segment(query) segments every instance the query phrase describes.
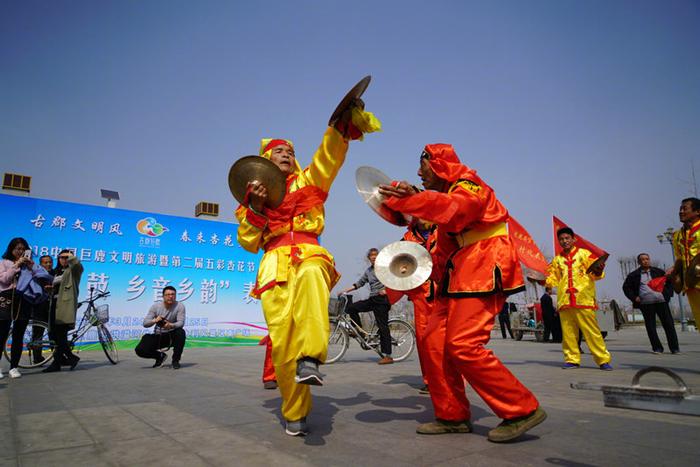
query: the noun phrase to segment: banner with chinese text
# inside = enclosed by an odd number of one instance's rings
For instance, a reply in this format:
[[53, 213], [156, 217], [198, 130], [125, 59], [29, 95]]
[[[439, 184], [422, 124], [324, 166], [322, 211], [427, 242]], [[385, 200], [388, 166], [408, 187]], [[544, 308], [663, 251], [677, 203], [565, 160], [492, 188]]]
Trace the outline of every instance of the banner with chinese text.
[[24, 237], [32, 247], [35, 262], [42, 255], [56, 256], [61, 249], [68, 248], [79, 258], [85, 268], [80, 287], [80, 300], [87, 298], [91, 287], [100, 291], [109, 290], [112, 294], [101, 303], [108, 303], [110, 308], [109, 328], [116, 340], [134, 340], [147, 331], [141, 323], [151, 304], [162, 299], [162, 288], [169, 284], [177, 289], [177, 299], [186, 306], [187, 318], [185, 326], [189, 346], [199, 342], [203, 345], [234, 343], [253, 344], [266, 332], [260, 304], [248, 295], [255, 282], [259, 257], [242, 249], [236, 241], [237, 224], [40, 199], [2, 194], [0, 198], [0, 211], [3, 215], [0, 242], [3, 252], [12, 237]]

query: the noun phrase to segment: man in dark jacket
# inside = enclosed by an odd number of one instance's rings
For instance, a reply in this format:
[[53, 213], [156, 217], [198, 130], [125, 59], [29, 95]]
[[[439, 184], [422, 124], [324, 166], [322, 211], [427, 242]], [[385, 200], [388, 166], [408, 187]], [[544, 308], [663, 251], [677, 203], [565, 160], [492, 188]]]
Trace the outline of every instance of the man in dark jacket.
[[651, 279], [664, 276], [665, 272], [661, 269], [651, 266], [650, 256], [646, 253], [641, 253], [636, 257], [640, 267], [628, 274], [623, 285], [623, 291], [627, 298], [632, 301], [633, 307], [641, 310], [645, 323], [646, 330], [654, 353], [662, 353], [664, 349], [656, 331], [656, 317], [658, 317], [665, 331], [669, 348], [673, 354], [679, 353], [679, 344], [673, 320], [668, 303], [673, 294], [671, 281], [666, 281], [662, 294], [651, 289], [647, 284]]
[[548, 343], [551, 332], [552, 342], [561, 343], [562, 339], [562, 332], [559, 317], [553, 304], [553, 300], [551, 296], [552, 292], [552, 288], [548, 286], [545, 288], [545, 292], [540, 299], [540, 302], [542, 310], [542, 316], [544, 327], [544, 332], [543, 341]]

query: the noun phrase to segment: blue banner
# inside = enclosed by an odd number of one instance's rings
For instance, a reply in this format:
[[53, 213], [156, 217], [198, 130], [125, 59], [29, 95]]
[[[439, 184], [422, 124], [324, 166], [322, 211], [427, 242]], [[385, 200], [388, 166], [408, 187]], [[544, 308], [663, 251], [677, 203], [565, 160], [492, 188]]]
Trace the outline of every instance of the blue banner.
[[0, 210], [3, 216], [0, 240], [0, 248], [5, 249], [12, 237], [24, 237], [29, 243], [37, 263], [40, 255], [50, 255], [56, 264], [56, 256], [64, 248], [73, 251], [85, 268], [80, 287], [80, 299], [86, 299], [92, 287], [95, 291], [109, 290], [112, 294], [106, 300], [110, 307], [110, 321], [108, 325], [115, 339], [136, 339], [143, 333], [142, 321], [150, 306], [156, 301], [162, 300], [162, 289], [169, 284], [177, 289], [177, 299], [186, 306], [188, 342], [199, 337], [244, 337], [265, 334], [265, 326], [259, 303], [249, 295], [255, 283], [260, 256], [251, 254], [240, 247], [236, 240], [237, 224], [181, 217], [2, 194], [0, 198]]

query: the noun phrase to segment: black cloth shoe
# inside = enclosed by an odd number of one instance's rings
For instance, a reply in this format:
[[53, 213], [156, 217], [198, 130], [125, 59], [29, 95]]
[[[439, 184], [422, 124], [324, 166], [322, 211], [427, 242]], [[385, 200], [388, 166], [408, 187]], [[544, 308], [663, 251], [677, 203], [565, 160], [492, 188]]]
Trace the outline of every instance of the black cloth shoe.
[[55, 362], [46, 368], [42, 370], [42, 373], [46, 373], [57, 372], [61, 371], [61, 367], [58, 363], [57, 365]]
[[81, 358], [75, 355], [69, 360], [70, 371], [74, 370]]
[[179, 360], [173, 360], [172, 363], [172, 368], [176, 370], [181, 368], [181, 366]]
[[155, 361], [155, 362], [152, 367], [155, 368], [160, 367], [163, 363], [167, 357], [167, 354], [163, 353], [164, 352], [159, 352], [159, 354]]

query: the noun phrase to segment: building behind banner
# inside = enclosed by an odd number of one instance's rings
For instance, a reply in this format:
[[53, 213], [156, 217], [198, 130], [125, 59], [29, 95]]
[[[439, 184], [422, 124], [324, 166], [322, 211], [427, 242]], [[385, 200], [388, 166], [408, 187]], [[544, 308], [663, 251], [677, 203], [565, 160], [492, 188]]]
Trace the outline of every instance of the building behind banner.
[[187, 311], [186, 328], [189, 346], [238, 345], [254, 345], [266, 331], [259, 302], [248, 295], [254, 286], [260, 257], [243, 250], [236, 241], [237, 224], [33, 198], [0, 194], [0, 210], [4, 218], [0, 230], [0, 248], [4, 249], [12, 237], [24, 237], [30, 244], [36, 262], [41, 255], [52, 255], [55, 264], [58, 253], [65, 248], [74, 252], [85, 268], [80, 287], [80, 300], [89, 297], [90, 290], [112, 292], [102, 303], [109, 303], [110, 315], [109, 328], [120, 347], [132, 347], [144, 332], [152, 332], [142, 326], [143, 319], [152, 303], [162, 300], [162, 289], [169, 284], [176, 288], [178, 300], [185, 304]]

